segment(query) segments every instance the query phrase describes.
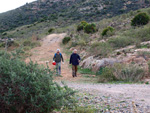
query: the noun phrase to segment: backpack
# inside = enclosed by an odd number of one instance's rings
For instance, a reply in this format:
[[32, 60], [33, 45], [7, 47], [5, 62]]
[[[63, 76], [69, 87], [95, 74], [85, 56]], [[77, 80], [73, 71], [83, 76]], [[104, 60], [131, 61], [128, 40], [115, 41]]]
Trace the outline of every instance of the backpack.
[[[54, 56], [56, 57], [57, 53], [56, 52]], [[60, 56], [62, 56], [61, 52], [60, 54], [59, 52]]]

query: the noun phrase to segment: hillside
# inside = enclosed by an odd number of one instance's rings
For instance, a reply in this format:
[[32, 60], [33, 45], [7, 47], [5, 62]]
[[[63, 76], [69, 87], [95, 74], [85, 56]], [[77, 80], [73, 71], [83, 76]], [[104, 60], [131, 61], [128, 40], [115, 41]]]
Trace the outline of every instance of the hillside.
[[[42, 17], [37, 19], [38, 22], [31, 21], [26, 25], [21, 26], [11, 29], [0, 34], [0, 103], [0, 111], [3, 113], [7, 112], [11, 113], [16, 112], [38, 112], [46, 113], [53, 112], [70, 113], [74, 112], [85, 113], [117, 112], [132, 113], [139, 113], [150, 112], [150, 90], [149, 86], [150, 82], [150, 8], [143, 8], [137, 10], [128, 12], [123, 14], [116, 12], [113, 13], [112, 18], [106, 18], [110, 16], [103, 14], [100, 18], [94, 13], [97, 16], [88, 18], [85, 16], [73, 20], [73, 17], [67, 17], [69, 13], [62, 17], [59, 16], [52, 21]], [[72, 70], [69, 64], [69, 59], [74, 49], [76, 49], [81, 58], [80, 65], [78, 69], [77, 77], [72, 78]], [[55, 67], [52, 63], [54, 54], [59, 47], [64, 58], [64, 63], [62, 63], [62, 76], [56, 76]], [[144, 1], [142, 5], [134, 5], [135, 8], [148, 7]], [[135, 17], [137, 18], [139, 24], [134, 27], [132, 23]], [[134, 3], [139, 4], [140, 2], [135, 1], [126, 3], [131, 5]], [[19, 19], [13, 23], [15, 26], [18, 21], [23, 22], [28, 22]], [[34, 10], [42, 11], [35, 6]], [[112, 0], [117, 3], [123, 3], [116, 0]], [[81, 4], [76, 4], [75, 7], [81, 6]], [[58, 3], [61, 1], [58, 0], [53, 3]], [[38, 3], [43, 3], [46, 1], [44, 0]], [[36, 4], [38, 2], [33, 2], [32, 4]], [[80, 21], [83, 19], [87, 21]], [[60, 24], [61, 20], [64, 22]], [[144, 25], [143, 20], [146, 22]], [[87, 1], [81, 1], [85, 3]], [[73, 13], [78, 15], [81, 14]], [[26, 4], [30, 6], [31, 4]], [[122, 7], [118, 5], [117, 7]], [[46, 12], [41, 14], [46, 14]]]
[[123, 13], [126, 13], [132, 10], [136, 10], [142, 8], [149, 7], [150, 4], [148, 0], [40, 0], [33, 2], [28, 4], [28, 3], [21, 7], [11, 11], [4, 13], [0, 14], [0, 30], [1, 34], [3, 32], [23, 25], [32, 24], [35, 22], [39, 22], [48, 21], [49, 23], [54, 22], [56, 26], [69, 25], [72, 23], [76, 23], [76, 22], [81, 20], [92, 21], [98, 21], [104, 18], [112, 17]]

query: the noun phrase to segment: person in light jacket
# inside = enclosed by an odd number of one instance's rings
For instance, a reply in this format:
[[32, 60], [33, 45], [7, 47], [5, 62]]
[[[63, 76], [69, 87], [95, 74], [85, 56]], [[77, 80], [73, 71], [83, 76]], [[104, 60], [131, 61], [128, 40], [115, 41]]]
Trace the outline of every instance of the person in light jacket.
[[62, 54], [60, 53], [60, 49], [57, 49], [57, 51], [54, 55], [53, 60], [53, 62], [56, 62], [56, 72], [58, 76], [61, 76], [61, 60], [64, 64], [64, 60]]

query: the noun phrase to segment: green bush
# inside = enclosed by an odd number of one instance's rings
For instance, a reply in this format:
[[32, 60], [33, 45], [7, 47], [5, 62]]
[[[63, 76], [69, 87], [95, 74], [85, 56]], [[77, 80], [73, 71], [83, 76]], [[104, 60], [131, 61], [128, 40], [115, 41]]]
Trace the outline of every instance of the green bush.
[[77, 31], [85, 30], [84, 29], [84, 28], [88, 23], [85, 21], [84, 21], [80, 22], [80, 23], [77, 27]]
[[109, 26], [110, 27], [105, 28], [102, 32], [101, 35], [104, 36], [108, 35], [108, 32], [111, 32], [111, 34], [114, 30], [114, 28]]
[[54, 30], [54, 28], [50, 28], [48, 31], [48, 33], [52, 33]]
[[114, 64], [113, 66], [109, 66], [101, 69], [100, 70], [98, 73], [97, 71], [97, 75], [99, 79], [97, 80], [100, 82], [106, 82], [117, 81], [132, 82], [137, 82], [141, 80], [142, 80], [142, 79], [145, 75], [145, 70], [141, 67], [137, 65], [133, 64]]
[[67, 44], [71, 39], [70, 37], [65, 37], [62, 41], [63, 44]]
[[87, 33], [95, 33], [97, 31], [96, 26], [95, 24], [87, 24], [84, 28], [84, 32]]
[[20, 45], [18, 41], [13, 41], [12, 46], [16, 47], [20, 47], [18, 46]]
[[131, 21], [131, 25], [134, 26], [139, 26], [148, 24], [148, 23], [150, 19], [148, 14], [146, 13], [140, 13], [136, 15]]
[[132, 38], [126, 37], [115, 37], [117, 38], [112, 38], [108, 40], [109, 45], [110, 44], [115, 48], [119, 48], [128, 46], [134, 43], [134, 40]]
[[5, 47], [5, 43], [4, 42], [0, 42], [0, 47]]
[[97, 73], [98, 78], [98, 82], [106, 82], [115, 81], [118, 79], [114, 76], [113, 72], [113, 68], [109, 67], [105, 67], [105, 69], [104, 67], [102, 71], [101, 69], [101, 71]]
[[114, 66], [114, 72], [113, 72], [115, 76], [116, 76], [118, 80], [130, 82], [137, 82], [141, 80], [145, 75], [145, 70], [141, 67], [137, 65], [133, 64], [125, 65], [119, 64], [118, 66], [118, 64]]
[[58, 109], [64, 106], [71, 104], [71, 97], [74, 93], [73, 91], [66, 86], [62, 87], [57, 84], [57, 83], [53, 81], [53, 77], [52, 79], [53, 73], [49, 69], [38, 65], [31, 62], [28, 65], [24, 62], [17, 59], [8, 59], [4, 57], [0, 57], [0, 106], [1, 104], [0, 111], [3, 113], [48, 113], [54, 110], [54, 109]]
[[0, 57], [10, 58], [12, 56], [10, 54], [3, 50], [0, 50]]
[[23, 46], [31, 46], [31, 42], [32, 44], [31, 40], [26, 40], [23, 42]]
[[8, 34], [5, 32], [1, 34], [3, 35], [1, 36], [6, 36]]

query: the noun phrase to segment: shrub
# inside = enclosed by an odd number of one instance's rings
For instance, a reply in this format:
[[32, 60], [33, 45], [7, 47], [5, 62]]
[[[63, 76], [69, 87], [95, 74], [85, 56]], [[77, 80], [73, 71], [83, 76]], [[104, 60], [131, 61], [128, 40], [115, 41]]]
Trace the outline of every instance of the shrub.
[[53, 32], [54, 30], [54, 28], [50, 28], [48, 31], [49, 34]]
[[12, 46], [16, 47], [20, 47], [18, 46], [20, 45], [18, 41], [13, 41]]
[[65, 37], [62, 41], [63, 44], [67, 44], [71, 39], [70, 37]]
[[84, 32], [87, 33], [95, 33], [97, 31], [96, 26], [95, 24], [87, 24], [84, 28]]
[[97, 73], [97, 75], [99, 79], [98, 81], [101, 82], [117, 81], [115, 80], [119, 81], [132, 82], [137, 82], [141, 80], [145, 75], [145, 70], [141, 67], [137, 65], [133, 64], [114, 64], [113, 67], [111, 66], [106, 67], [101, 70]]
[[109, 67], [105, 67], [105, 68], [102, 69], [104, 70], [100, 70], [102, 71], [97, 73], [98, 78], [98, 82], [106, 82], [113, 81], [117, 80], [113, 73], [113, 68]]
[[108, 40], [108, 43], [112, 45], [113, 47], [118, 48], [125, 47], [134, 43], [134, 40], [132, 38], [126, 37], [115, 37], [117, 38], [112, 38]]
[[87, 44], [85, 40], [84, 39], [80, 39], [78, 42], [78, 45], [82, 46], [86, 46]]
[[3, 50], [0, 50], [0, 57], [10, 58], [12, 56], [10, 54]]
[[26, 40], [23, 42], [23, 46], [31, 46], [31, 40]]
[[149, 20], [150, 20], [148, 14], [146, 13], [140, 13], [136, 15], [131, 21], [131, 25], [134, 26], [139, 26], [148, 24]]
[[112, 33], [114, 30], [114, 28], [109, 26], [110, 27], [105, 28], [102, 32], [101, 35], [104, 36], [108, 35], [109, 31], [110, 32]]
[[41, 46], [41, 43], [39, 41], [35, 41], [31, 43], [31, 47], [33, 48], [36, 47]]
[[133, 64], [128, 64], [130, 65], [121, 66], [119, 66], [123, 68], [120, 69], [119, 67], [119, 69], [115, 67], [114, 68], [115, 72], [114, 70], [115, 73], [115, 76], [120, 80], [121, 80], [129, 82], [138, 82], [139, 81], [144, 77], [145, 73], [144, 69], [143, 68]]
[[5, 47], [5, 43], [4, 42], [0, 42], [0, 47]]
[[28, 65], [24, 62], [17, 59], [8, 59], [4, 57], [0, 57], [0, 106], [1, 104], [0, 111], [3, 113], [9, 112], [10, 113], [38, 113], [47, 113], [53, 111], [54, 109], [58, 109], [65, 105], [70, 103], [71, 96], [74, 92], [66, 86], [65, 87], [61, 87], [56, 83], [54, 82], [52, 78], [53, 74], [48, 68], [45, 68], [31, 62]]
[[77, 31], [80, 31], [84, 29], [84, 28], [88, 23], [85, 21], [84, 21], [80, 22], [80, 23], [77, 27]]
[[6, 36], [8, 34], [5, 32], [1, 34], [3, 35], [1, 36]]

